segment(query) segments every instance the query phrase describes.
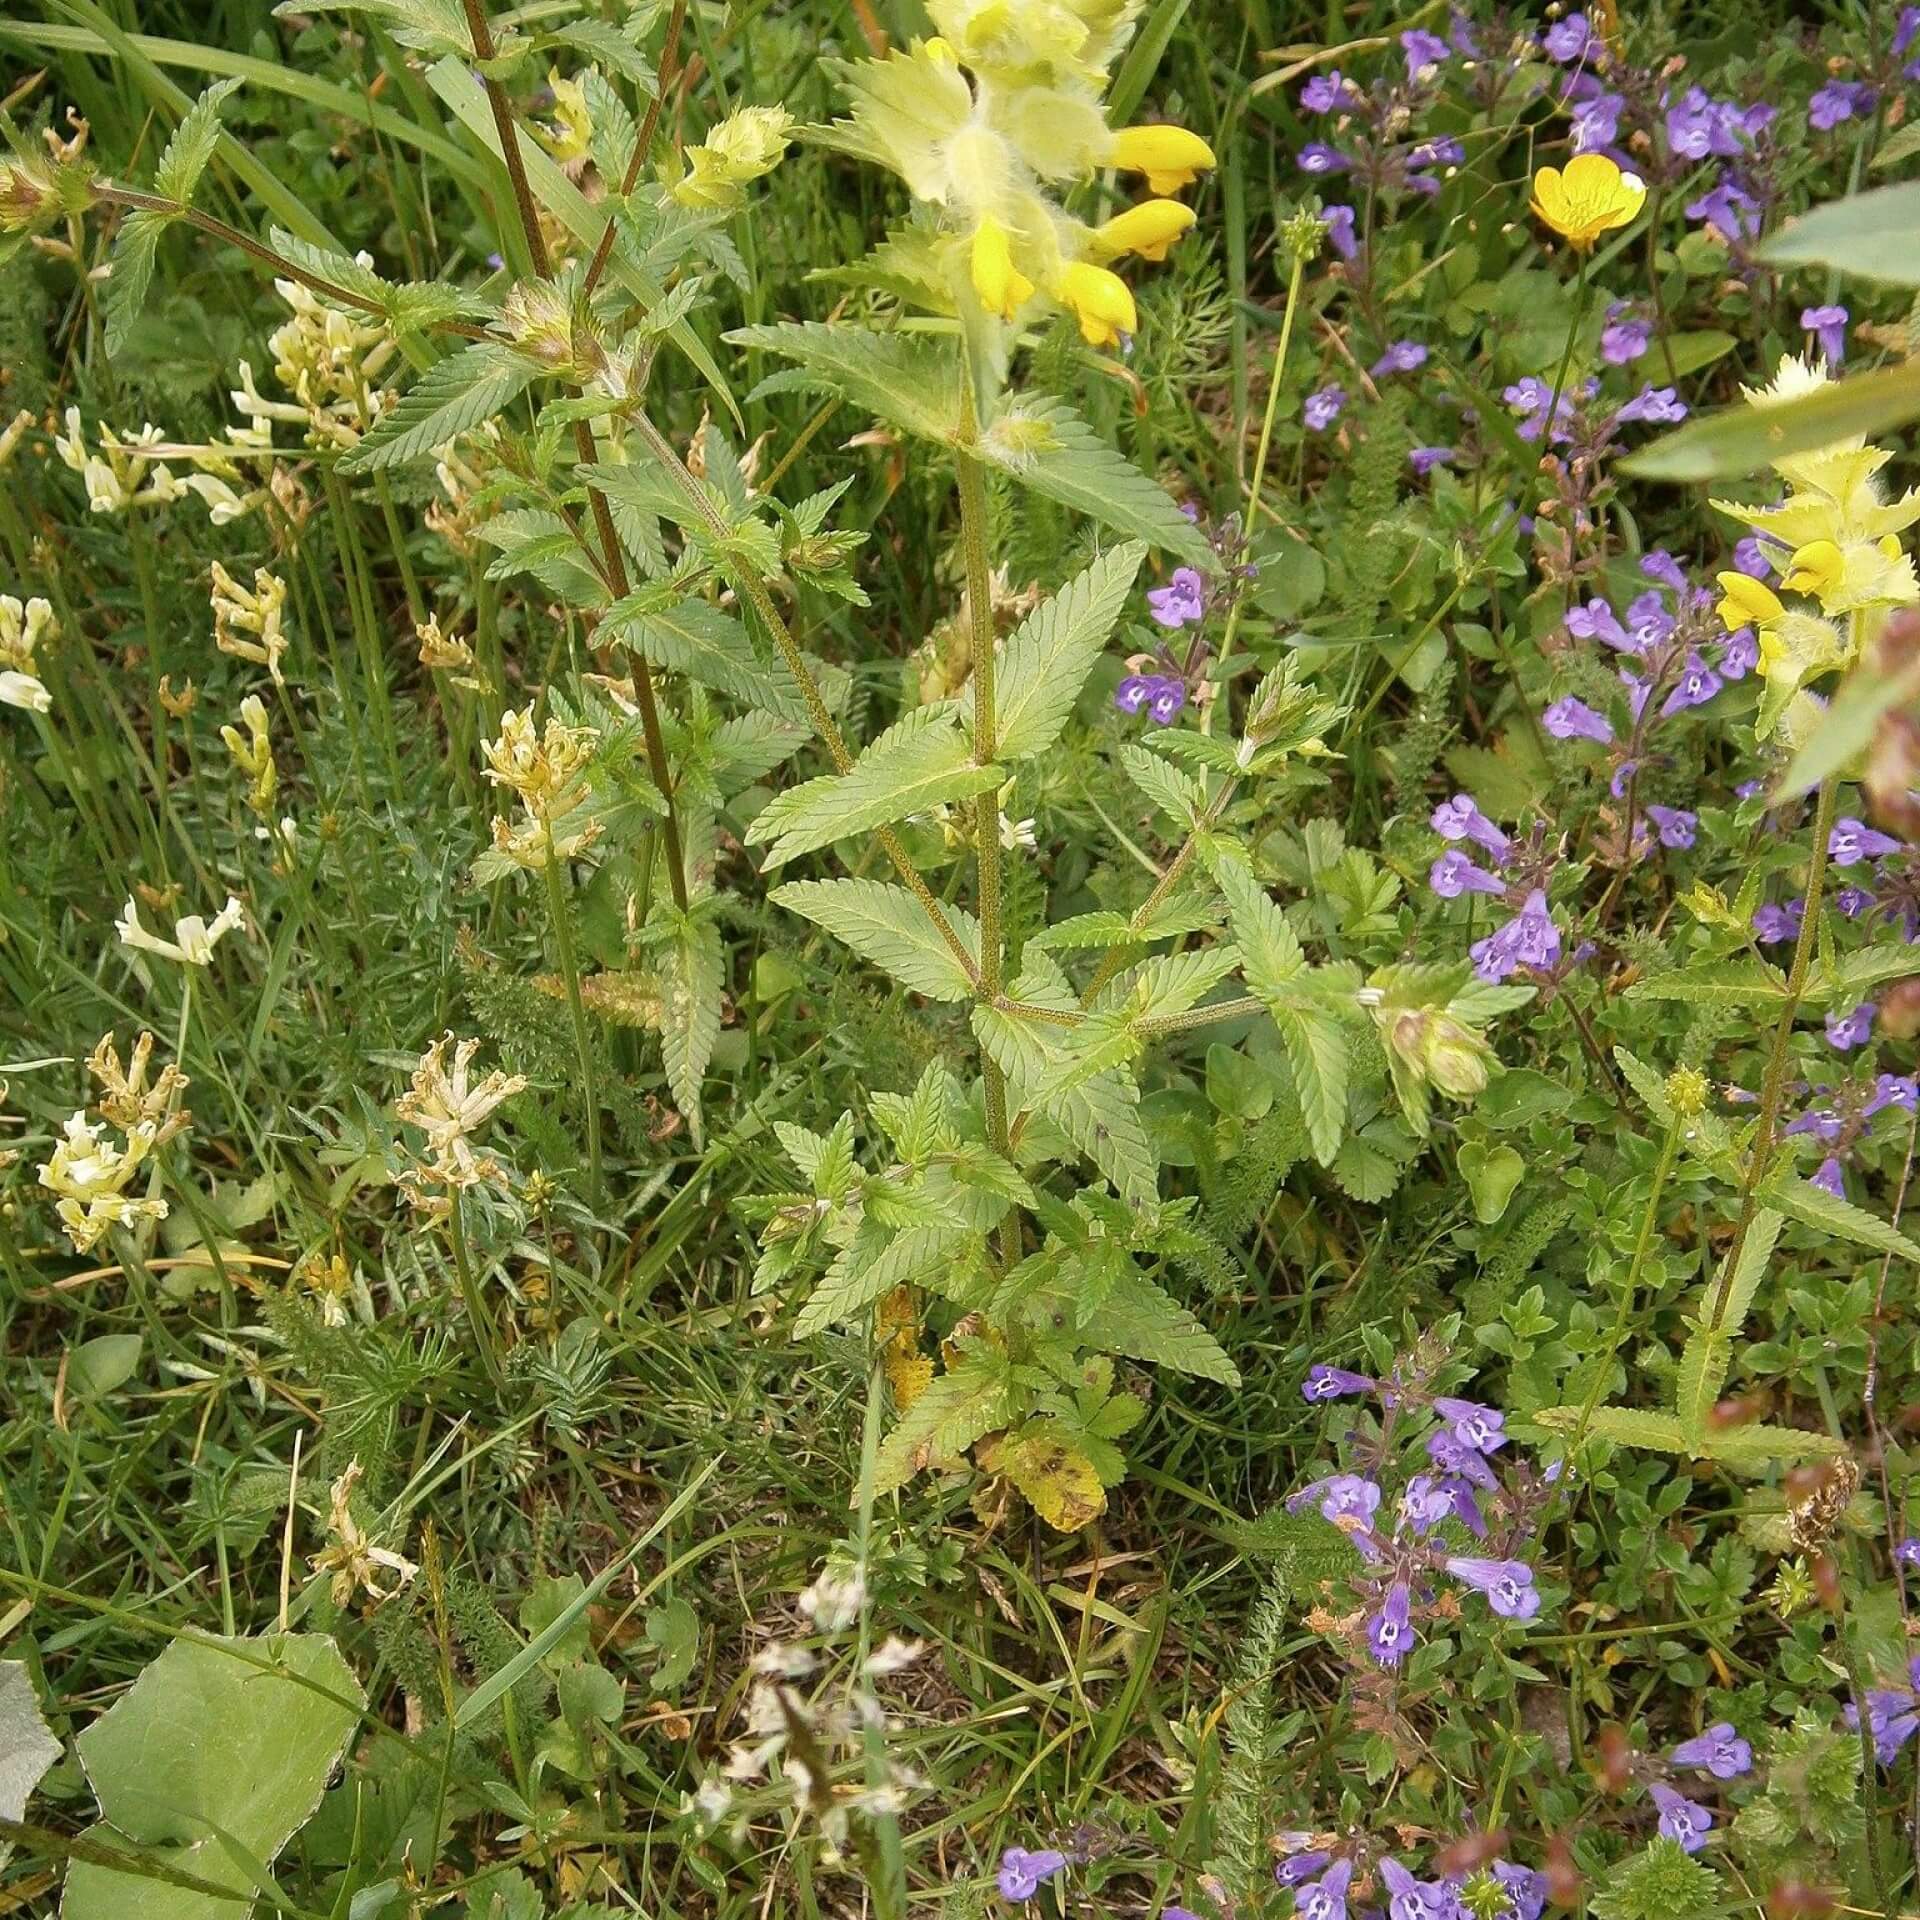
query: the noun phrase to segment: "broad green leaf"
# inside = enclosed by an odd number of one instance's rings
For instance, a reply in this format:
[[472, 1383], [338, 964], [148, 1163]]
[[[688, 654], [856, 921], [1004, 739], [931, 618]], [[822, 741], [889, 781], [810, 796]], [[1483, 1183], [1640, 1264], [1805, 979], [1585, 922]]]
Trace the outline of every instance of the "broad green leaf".
[[534, 381], [538, 370], [506, 348], [493, 343], [475, 342], [431, 367], [338, 464], [342, 472], [358, 473], [396, 466], [430, 454], [465, 431], [498, 414]]
[[1083, 1344], [1098, 1352], [1118, 1354], [1234, 1387], [1240, 1385], [1240, 1374], [1218, 1342], [1192, 1314], [1129, 1262], [1119, 1271], [1107, 1296], [1081, 1319], [1080, 1333]]
[[1195, 1007], [1240, 965], [1240, 951], [1234, 944], [1223, 942], [1145, 960], [1131, 975], [1107, 988], [1101, 1004], [1121, 1013], [1132, 1024], [1148, 1024], [1177, 1016]]
[[1215, 862], [1215, 877], [1227, 902], [1233, 934], [1241, 953], [1247, 986], [1263, 999], [1291, 998], [1305, 965], [1300, 942], [1275, 901], [1244, 862], [1233, 858]]
[[901, 1285], [928, 1286], [938, 1271], [960, 1263], [960, 1250], [973, 1240], [965, 1230], [944, 1225], [910, 1229], [876, 1246], [866, 1234], [858, 1235], [835, 1259], [808, 1299], [794, 1323], [794, 1338], [803, 1339], [849, 1319]]
[[705, 1144], [700, 1089], [720, 1031], [725, 959], [719, 926], [705, 915], [684, 915], [662, 950], [659, 973], [663, 1061], [675, 1104], [687, 1122], [695, 1147]]
[[[973, 993], [973, 981], [916, 896], [903, 887], [862, 878], [789, 882], [770, 895], [775, 903], [827, 929], [858, 953], [910, 989], [935, 1000], [962, 1000]], [[980, 941], [979, 922], [963, 908], [948, 906], [944, 912], [974, 966], [978, 966]]]
[[1882, 438], [1920, 416], [1920, 358], [1876, 372], [1844, 378], [1791, 401], [1758, 407], [1743, 403], [1696, 420], [1618, 463], [1621, 470], [1639, 478], [1689, 484], [1758, 472], [1778, 460], [1857, 436]]
[[958, 357], [950, 344], [899, 334], [878, 334], [859, 326], [810, 323], [782, 323], [736, 328], [724, 336], [730, 345], [769, 352], [797, 363], [817, 385], [836, 393], [860, 410], [883, 419], [913, 435], [952, 446], [960, 426], [961, 371]]
[[1816, 208], [1791, 220], [1760, 247], [1759, 257], [1775, 265], [1828, 267], [1865, 280], [1920, 289], [1920, 183], [1910, 182], [1854, 194]]
[[688, 599], [660, 607], [658, 589], [646, 588], [613, 603], [602, 619], [600, 632], [640, 653], [651, 666], [676, 673], [785, 719], [803, 721], [806, 713], [797, 696], [759, 660], [743, 626], [731, 614], [702, 600]]
[[222, 133], [218, 107], [241, 83], [237, 76], [211, 84], [186, 113], [170, 138], [155, 174], [154, 192], [183, 206], [190, 203], [196, 187], [219, 142]]
[[1218, 904], [1190, 892], [1176, 894], [1163, 902], [1148, 919], [1136, 925], [1133, 917], [1110, 910], [1099, 910], [1068, 918], [1029, 936], [1026, 946], [1043, 950], [1071, 950], [1127, 944], [1143, 944], [1196, 932], [1218, 932], [1219, 922]]
[[1787, 1170], [1769, 1179], [1761, 1189], [1760, 1199], [1789, 1217], [1853, 1243], [1896, 1254], [1907, 1260], [1920, 1263], [1920, 1245], [1875, 1215], [1816, 1186]]
[[1005, 1424], [1010, 1408], [1010, 1378], [1008, 1361], [997, 1353], [973, 1352], [928, 1385], [883, 1442], [876, 1462], [874, 1488], [876, 1495], [894, 1491], [935, 1461], [955, 1456], [985, 1434]]
[[[1679, 1422], [1673, 1415], [1604, 1405], [1595, 1409], [1584, 1425], [1587, 1435], [1619, 1446], [1684, 1455], [1692, 1452]], [[1582, 1410], [1571, 1405], [1544, 1409], [1533, 1415], [1534, 1422], [1553, 1432], [1570, 1438], [1580, 1431]]]
[[1128, 775], [1150, 801], [1185, 831], [1194, 827], [1205, 807], [1206, 793], [1199, 783], [1145, 747], [1130, 743], [1121, 748], [1119, 757]]
[[1104, 525], [1172, 553], [1191, 565], [1209, 570], [1216, 564], [1207, 543], [1162, 487], [1107, 444], [1071, 407], [1049, 398], [1016, 402], [978, 443], [978, 454], [1025, 486], [1089, 516]]
[[1268, 1007], [1284, 1044], [1301, 1110], [1316, 1159], [1324, 1166], [1333, 1163], [1346, 1128], [1350, 1062], [1349, 1041], [1342, 1022], [1331, 1011], [1299, 1002], [1275, 1000]]
[[1751, 958], [1726, 961], [1685, 964], [1672, 971], [1640, 981], [1628, 990], [1626, 997], [1633, 1000], [1672, 1001], [1716, 1007], [1761, 1008], [1785, 997], [1785, 980], [1776, 967]]
[[154, 269], [159, 239], [169, 222], [169, 215], [140, 210], [127, 216], [115, 241], [103, 303], [106, 349], [111, 356], [124, 351], [132, 329], [144, 311]]
[[1675, 334], [1663, 347], [1653, 362], [1662, 374], [1670, 373], [1675, 378], [1683, 378], [1704, 368], [1733, 350], [1739, 343], [1735, 336], [1724, 331], [1708, 329]]
[[305, 1634], [248, 1639], [185, 1638], [169, 1644], [116, 1703], [78, 1736], [76, 1747], [103, 1817], [87, 1836], [122, 1850], [151, 1850], [157, 1862], [234, 1891], [230, 1901], [76, 1859], [69, 1868], [62, 1910], [67, 1920], [241, 1920], [253, 1910], [260, 1877], [313, 1811], [360, 1718], [365, 1696], [330, 1637]]
[[[31, 1675], [23, 1663], [10, 1661], [0, 1662], [0, 1816], [17, 1822], [24, 1819], [28, 1798], [48, 1769], [62, 1756], [62, 1746], [47, 1727], [41, 1715]], [[0, 1859], [4, 1859], [4, 1843], [0, 1843]]]
[[[1142, 545], [1130, 542], [1102, 556], [1025, 619], [999, 650], [997, 672], [995, 757], [1010, 762], [1032, 756], [1052, 746], [1059, 737], [1088, 676], [1109, 639], [1146, 553]], [[968, 726], [973, 725], [972, 684], [967, 696]]]
[[1006, 776], [1000, 767], [974, 765], [969, 742], [950, 706], [915, 709], [868, 746], [847, 774], [826, 774], [776, 796], [751, 823], [744, 836], [748, 844], [774, 843], [763, 864], [767, 869], [850, 836], [998, 787]]
[[1473, 1202], [1476, 1219], [1484, 1225], [1493, 1225], [1502, 1217], [1525, 1172], [1525, 1161], [1513, 1147], [1469, 1140], [1461, 1145], [1458, 1155], [1458, 1163]]
[[1768, 1424], [1756, 1424], [1730, 1428], [1707, 1435], [1702, 1451], [1707, 1456], [1739, 1471], [1760, 1472], [1771, 1466], [1816, 1456], [1833, 1457], [1846, 1452], [1844, 1443], [1827, 1434], [1810, 1430], [1786, 1428]]

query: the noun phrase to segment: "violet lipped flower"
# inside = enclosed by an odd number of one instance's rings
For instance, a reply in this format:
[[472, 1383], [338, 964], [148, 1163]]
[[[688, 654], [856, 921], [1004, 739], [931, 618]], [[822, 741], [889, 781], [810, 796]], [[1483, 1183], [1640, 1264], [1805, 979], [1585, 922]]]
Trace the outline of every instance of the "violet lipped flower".
[[1409, 81], [1417, 83], [1449, 58], [1451, 50], [1445, 40], [1432, 32], [1421, 29], [1411, 29], [1400, 33], [1399, 43], [1405, 56]]
[[1750, 627], [1741, 627], [1729, 633], [1721, 643], [1718, 656], [1718, 670], [1724, 679], [1739, 681], [1758, 666], [1760, 656], [1756, 636]]
[[1480, 979], [1493, 984], [1508, 978], [1518, 967], [1549, 968], [1559, 959], [1561, 948], [1560, 935], [1550, 916], [1543, 891], [1535, 888], [1528, 896], [1520, 912], [1494, 933], [1476, 943], [1468, 950]]
[[1732, 1780], [1750, 1771], [1753, 1759], [1751, 1744], [1738, 1736], [1731, 1722], [1721, 1721], [1712, 1725], [1703, 1733], [1677, 1745], [1669, 1756], [1673, 1765], [1703, 1769], [1720, 1781]]
[[1275, 1882], [1284, 1887], [1295, 1887], [1319, 1873], [1330, 1861], [1332, 1856], [1324, 1851], [1315, 1850], [1297, 1853], [1277, 1863], [1274, 1872]]
[[1390, 1856], [1379, 1861], [1380, 1878], [1389, 1896], [1389, 1920], [1449, 1920], [1458, 1911], [1452, 1886], [1444, 1880], [1422, 1881]]
[[[1867, 1691], [1868, 1722], [1877, 1758], [1882, 1765], [1892, 1765], [1907, 1742], [1920, 1727], [1920, 1713], [1916, 1713], [1913, 1695], [1892, 1689], [1871, 1689]], [[1842, 1714], [1846, 1724], [1857, 1732], [1859, 1724], [1858, 1709], [1850, 1704]]]
[[1835, 1198], [1843, 1200], [1847, 1198], [1845, 1187], [1842, 1163], [1838, 1157], [1830, 1155], [1823, 1159], [1815, 1173], [1810, 1178], [1809, 1184], [1820, 1188]]
[[1594, 44], [1594, 37], [1585, 12], [1574, 12], [1550, 26], [1543, 37], [1542, 45], [1549, 58], [1562, 65], [1569, 64], [1582, 59]]
[[1425, 478], [1438, 466], [1452, 466], [1457, 458], [1456, 450], [1447, 446], [1423, 446], [1410, 449], [1409, 463], [1417, 477]]
[[1621, 651], [1638, 652], [1641, 644], [1631, 639], [1607, 599], [1595, 598], [1580, 606], [1570, 607], [1565, 622], [1568, 632], [1580, 638], [1598, 640]]
[[1867, 1044], [1870, 1038], [1877, 1009], [1873, 1002], [1863, 1002], [1848, 1013], [1829, 1012], [1825, 1020], [1825, 1033], [1829, 1044], [1839, 1051], [1846, 1052]]
[[1687, 578], [1678, 560], [1664, 548], [1656, 548], [1643, 553], [1640, 562], [1640, 571], [1644, 577], [1655, 581], [1678, 594], [1686, 590]]
[[1549, 734], [1559, 740], [1585, 739], [1601, 745], [1611, 744], [1614, 738], [1612, 726], [1603, 715], [1576, 698], [1569, 696], [1551, 704], [1542, 715], [1542, 725]]
[[1496, 1476], [1478, 1448], [1462, 1440], [1448, 1427], [1429, 1432], [1424, 1443], [1428, 1455], [1444, 1472], [1479, 1488], [1490, 1490], [1497, 1485]]
[[1350, 159], [1338, 150], [1323, 142], [1310, 142], [1301, 149], [1297, 157], [1297, 166], [1309, 175], [1324, 176], [1346, 171], [1351, 165]]
[[1031, 1851], [1018, 1847], [1009, 1847], [1004, 1851], [996, 1876], [1000, 1894], [1009, 1902], [1023, 1904], [1033, 1899], [1042, 1884], [1064, 1870], [1068, 1862], [1065, 1853], [1052, 1849]]
[[1867, 84], [1836, 79], [1830, 81], [1811, 96], [1808, 105], [1808, 123], [1816, 130], [1829, 131], [1838, 125], [1870, 110], [1876, 101], [1875, 90]]
[[1356, 211], [1352, 205], [1336, 203], [1322, 208], [1320, 217], [1326, 229], [1328, 240], [1334, 249], [1344, 260], [1351, 261], [1357, 256]]
[[1503, 1618], [1530, 1619], [1538, 1612], [1541, 1604], [1539, 1593], [1533, 1584], [1533, 1572], [1524, 1562], [1453, 1556], [1444, 1560], [1445, 1569], [1464, 1584], [1485, 1595], [1493, 1612]]
[[1300, 104], [1305, 111], [1318, 114], [1330, 113], [1348, 103], [1353, 96], [1353, 90], [1338, 69], [1331, 69], [1327, 73], [1310, 78], [1301, 89]]
[[1410, 340], [1401, 340], [1391, 344], [1370, 369], [1371, 375], [1377, 378], [1417, 370], [1429, 358], [1429, 350], [1423, 344]]
[[1890, 49], [1892, 56], [1897, 59], [1902, 56], [1920, 35], [1920, 5], [1910, 5], [1901, 9], [1896, 18]]
[[1407, 1582], [1399, 1581], [1391, 1586], [1381, 1607], [1368, 1622], [1366, 1631], [1369, 1649], [1376, 1664], [1391, 1668], [1399, 1666], [1413, 1642], [1414, 1635], [1409, 1622], [1410, 1590]]
[[1723, 682], [1697, 651], [1689, 653], [1678, 682], [1661, 707], [1662, 717], [1708, 703], [1720, 692]]
[[1548, 1885], [1543, 1871], [1500, 1860], [1492, 1862], [1491, 1872], [1510, 1897], [1506, 1920], [1541, 1920], [1547, 1903]]
[[1530, 442], [1539, 440], [1548, 430], [1549, 409], [1554, 413], [1550, 438], [1555, 443], [1563, 443], [1569, 436], [1568, 420], [1572, 409], [1571, 395], [1562, 391], [1555, 406], [1553, 390], [1547, 382], [1536, 376], [1527, 376], [1503, 389], [1502, 398], [1511, 411], [1523, 416], [1516, 429], [1520, 438]]
[[1759, 206], [1753, 196], [1731, 178], [1724, 178], [1716, 185], [1685, 206], [1687, 217], [1701, 222], [1720, 234], [1729, 245], [1754, 238], [1759, 230]]
[[1844, 360], [1846, 348], [1846, 332], [1850, 316], [1848, 308], [1838, 305], [1822, 305], [1803, 309], [1800, 316], [1801, 329], [1814, 338], [1829, 367], [1837, 370]]
[[1116, 708], [1130, 715], [1136, 715], [1144, 709], [1151, 723], [1162, 726], [1170, 724], [1183, 709], [1186, 701], [1185, 683], [1175, 676], [1134, 674], [1123, 678], [1113, 697]]
[[1306, 1504], [1315, 1504], [1322, 1517], [1335, 1524], [1344, 1518], [1369, 1523], [1379, 1508], [1383, 1497], [1381, 1486], [1361, 1475], [1343, 1472], [1314, 1482], [1286, 1502], [1288, 1512], [1297, 1512]]
[[1756, 537], [1750, 535], [1742, 538], [1736, 543], [1732, 557], [1733, 568], [1753, 578], [1766, 580], [1775, 570], [1765, 545]]
[[1673, 387], [1656, 387], [1650, 384], [1621, 407], [1615, 416], [1616, 421], [1649, 424], [1674, 424], [1687, 418], [1688, 409]]
[[1320, 432], [1332, 425], [1346, 405], [1347, 395], [1343, 387], [1332, 383], [1309, 394], [1303, 404], [1302, 415], [1304, 423], [1311, 431]]
[[1205, 584], [1201, 575], [1192, 567], [1177, 568], [1165, 586], [1149, 592], [1146, 597], [1150, 615], [1163, 628], [1177, 630], [1203, 619], [1206, 609]]
[[1454, 1437], [1464, 1445], [1482, 1454], [1495, 1452], [1505, 1445], [1509, 1437], [1504, 1430], [1504, 1414], [1500, 1410], [1457, 1397], [1437, 1396], [1433, 1402], [1434, 1410], [1447, 1422]]
[[1498, 896], [1505, 892], [1505, 884], [1499, 877], [1479, 866], [1460, 848], [1451, 848], [1434, 861], [1429, 876], [1430, 886], [1436, 895], [1445, 899], [1455, 899], [1468, 892]]
[[1461, 140], [1451, 136], [1440, 136], [1422, 141], [1409, 150], [1408, 161], [1413, 167], [1458, 166], [1465, 162], [1465, 149]]
[[1378, 1382], [1369, 1377], [1325, 1363], [1317, 1363], [1309, 1369], [1301, 1390], [1303, 1398], [1312, 1404], [1348, 1396], [1370, 1393], [1377, 1389]]
[[[1912, 1568], [1920, 1568], [1920, 1536], [1908, 1536], [1899, 1541], [1893, 1551], [1893, 1559], [1896, 1565]], [[1916, 14], [1920, 14], [1920, 9], [1916, 9]]]
[[1615, 92], [1601, 91], [1575, 105], [1570, 114], [1571, 145], [1574, 153], [1592, 151], [1611, 145], [1618, 137], [1620, 117], [1626, 106], [1625, 96]]
[[1646, 811], [1655, 828], [1661, 844], [1672, 850], [1690, 850], [1695, 844], [1698, 822], [1698, 815], [1688, 810], [1648, 804]]
[[1697, 1853], [1704, 1848], [1708, 1831], [1714, 1823], [1709, 1810], [1662, 1783], [1654, 1783], [1649, 1790], [1659, 1812], [1658, 1829], [1661, 1835], [1675, 1842], [1688, 1854]]
[[1876, 1077], [1875, 1090], [1863, 1109], [1863, 1117], [1870, 1119], [1890, 1106], [1911, 1112], [1920, 1102], [1920, 1082], [1913, 1077], [1882, 1073]]
[[1295, 1913], [1298, 1920], [1347, 1920], [1347, 1892], [1353, 1870], [1351, 1861], [1341, 1860], [1328, 1869], [1319, 1879], [1299, 1886], [1295, 1894]]
[[1430, 818], [1431, 827], [1448, 841], [1470, 840], [1504, 862], [1511, 850], [1511, 841], [1479, 808], [1470, 795], [1456, 794], [1453, 798], [1437, 806]]
[[1837, 866], [1850, 867], [1867, 859], [1878, 858], [1899, 851], [1901, 843], [1893, 837], [1868, 827], [1856, 817], [1841, 817], [1829, 832], [1829, 859]]
[[1667, 110], [1666, 129], [1669, 148], [1677, 155], [1696, 161], [1715, 155], [1732, 158], [1742, 150], [1734, 129], [1738, 121], [1738, 112], [1727, 103], [1715, 101], [1698, 85], [1689, 88], [1680, 101]]
[[1757, 940], [1762, 944], [1776, 944], [1797, 939], [1804, 916], [1804, 899], [1794, 899], [1780, 906], [1763, 905], [1754, 912], [1752, 923]]
[[1837, 890], [1834, 899], [1834, 907], [1845, 919], [1855, 919], [1875, 904], [1875, 897], [1869, 890], [1856, 886], [1846, 886]]

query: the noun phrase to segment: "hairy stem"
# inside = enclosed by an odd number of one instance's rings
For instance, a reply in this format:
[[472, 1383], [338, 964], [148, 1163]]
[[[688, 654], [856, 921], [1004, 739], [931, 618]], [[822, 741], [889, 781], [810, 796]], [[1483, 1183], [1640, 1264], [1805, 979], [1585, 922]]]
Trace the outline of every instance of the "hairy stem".
[[597, 1207], [602, 1199], [603, 1185], [599, 1106], [592, 1062], [590, 1035], [580, 988], [580, 973], [567, 909], [566, 890], [550, 821], [544, 824], [546, 855], [544, 870], [549, 909], [573, 1026], [586, 1112], [590, 1203]]

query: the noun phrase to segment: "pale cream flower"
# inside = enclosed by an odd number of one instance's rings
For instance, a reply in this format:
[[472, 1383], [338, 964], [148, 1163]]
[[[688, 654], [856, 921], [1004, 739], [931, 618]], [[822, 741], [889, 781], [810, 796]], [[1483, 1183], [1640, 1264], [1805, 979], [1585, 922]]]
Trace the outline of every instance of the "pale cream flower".
[[137, 1169], [157, 1142], [157, 1130], [151, 1122], [141, 1122], [126, 1132], [125, 1145], [114, 1145], [103, 1124], [90, 1123], [83, 1109], [70, 1116], [49, 1160], [39, 1168], [39, 1184], [59, 1197], [56, 1211], [77, 1254], [91, 1253], [112, 1226], [130, 1226], [142, 1219], [159, 1221], [167, 1216], [168, 1206], [161, 1198], [131, 1198], [124, 1192]]
[[[425, 1133], [427, 1159], [403, 1175], [400, 1182], [415, 1205], [427, 1212], [444, 1212], [453, 1192], [488, 1182], [505, 1183], [505, 1170], [497, 1161], [476, 1151], [472, 1139], [500, 1104], [526, 1088], [525, 1077], [492, 1071], [475, 1083], [470, 1065], [481, 1043], [475, 1038], [456, 1042], [450, 1031], [433, 1044], [416, 1064], [410, 1090], [395, 1103], [398, 1118]], [[446, 1051], [453, 1046], [451, 1066]]]
[[454, 685], [472, 691], [486, 691], [488, 683], [478, 664], [470, 643], [462, 634], [445, 632], [436, 614], [415, 628], [420, 664], [432, 670], [449, 672]]
[[0, 669], [0, 704], [41, 713], [49, 712], [52, 703], [49, 691], [37, 676], [12, 669]]
[[237, 898], [231, 895], [210, 924], [199, 914], [176, 919], [172, 942], [147, 932], [141, 924], [136, 900], [130, 895], [115, 927], [123, 945], [186, 964], [203, 967], [210, 966], [214, 947], [227, 932], [245, 927], [244, 908]]
[[249, 695], [240, 703], [239, 716], [247, 731], [245, 735], [231, 724], [221, 726], [221, 736], [237, 767], [250, 778], [246, 799], [248, 808], [264, 819], [269, 816], [279, 788], [265, 705], [257, 695]]
[[533, 870], [545, 867], [551, 854], [569, 858], [593, 843], [600, 831], [600, 822], [590, 818], [564, 828], [559, 824], [585, 805], [589, 790], [581, 776], [591, 760], [600, 736], [591, 727], [572, 727], [550, 717], [539, 730], [531, 703], [523, 710], [507, 710], [502, 716], [500, 737], [483, 745], [487, 778], [512, 790], [522, 802], [526, 817], [515, 827], [501, 818], [492, 823], [495, 848], [517, 864]]
[[211, 586], [210, 596], [216, 646], [223, 652], [265, 666], [276, 686], [285, 684], [280, 662], [289, 644], [282, 625], [287, 592], [285, 581], [264, 568], [256, 569], [251, 591], [236, 581], [217, 560], [210, 568]]
[[0, 468], [4, 468], [9, 462], [34, 419], [32, 411], [22, 407], [0, 433]]
[[[330, 1489], [329, 1544], [309, 1560], [316, 1572], [331, 1574], [331, 1598], [336, 1606], [347, 1606], [360, 1590], [376, 1603], [393, 1597], [418, 1574], [418, 1567], [400, 1554], [374, 1545], [351, 1512], [351, 1495], [364, 1470], [355, 1459]], [[383, 1587], [378, 1580], [382, 1572], [395, 1575], [392, 1586]]]
[[179, 1100], [191, 1083], [174, 1062], [166, 1063], [151, 1087], [146, 1084], [156, 1037], [144, 1029], [135, 1042], [128, 1061], [123, 1067], [113, 1032], [102, 1037], [87, 1062], [89, 1072], [103, 1090], [95, 1104], [102, 1117], [125, 1131], [149, 1130], [153, 1146], [164, 1144], [191, 1123], [191, 1114], [179, 1107]]

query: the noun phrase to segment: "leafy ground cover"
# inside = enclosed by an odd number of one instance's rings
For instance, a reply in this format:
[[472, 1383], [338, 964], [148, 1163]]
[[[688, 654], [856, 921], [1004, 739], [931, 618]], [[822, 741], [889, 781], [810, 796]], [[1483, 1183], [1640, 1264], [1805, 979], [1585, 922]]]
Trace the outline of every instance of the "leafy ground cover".
[[63, 3], [0, 17], [0, 1071], [0, 1911], [161, 1917], [1054, 1914], [1651, 1920], [1910, 1912], [1920, 1896], [1913, 1453], [1920, 642], [1909, 446], [1920, 408], [1919, 8], [1648, 13], [1009, 0], [882, 6]]

